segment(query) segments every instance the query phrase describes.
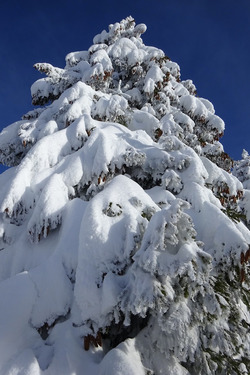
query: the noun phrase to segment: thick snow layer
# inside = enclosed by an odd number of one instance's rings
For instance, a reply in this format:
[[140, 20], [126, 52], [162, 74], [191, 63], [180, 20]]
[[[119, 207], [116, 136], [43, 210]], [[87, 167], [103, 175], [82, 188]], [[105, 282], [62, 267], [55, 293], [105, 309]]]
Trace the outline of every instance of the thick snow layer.
[[129, 339], [118, 346], [106, 355], [102, 363], [101, 369], [98, 375], [128, 375], [126, 374], [135, 375], [145, 375], [145, 369], [142, 364], [138, 351], [136, 349], [134, 340]]
[[[147, 222], [143, 215], [148, 215], [159, 209], [156, 205], [144, 191], [134, 182], [124, 176], [118, 176], [100, 193], [89, 204], [82, 221], [81, 235], [77, 269], [75, 290], [76, 300], [81, 310], [81, 314], [83, 322], [91, 321], [95, 324], [97, 328], [108, 325], [115, 314], [118, 314], [117, 307], [120, 301], [121, 295], [126, 281], [122, 275], [127, 267], [131, 264], [131, 259], [140, 243], [141, 238]], [[90, 294], [93, 296], [90, 301], [87, 297]], [[89, 265], [86, 271], [86, 261]]]
[[157, 83], [163, 81], [164, 74], [161, 69], [157, 66], [152, 66], [147, 73], [145, 79], [144, 89], [145, 93], [150, 94], [152, 94], [155, 88]]
[[[1, 373], [5, 374], [5, 367], [9, 361], [15, 358], [28, 349], [33, 342], [38, 340], [39, 335], [32, 328], [29, 321], [33, 305], [34, 298], [36, 295], [35, 285], [30, 278], [28, 272], [23, 272], [1, 283], [0, 288], [1, 303], [0, 318], [0, 365]], [[23, 355], [25, 362], [27, 359], [27, 352]], [[18, 320], [16, 314], [18, 310]]]

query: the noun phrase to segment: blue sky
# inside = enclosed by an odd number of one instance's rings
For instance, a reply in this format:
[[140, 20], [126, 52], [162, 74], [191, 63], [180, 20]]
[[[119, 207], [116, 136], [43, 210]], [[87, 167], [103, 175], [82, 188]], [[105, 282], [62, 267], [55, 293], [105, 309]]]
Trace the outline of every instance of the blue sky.
[[174, 61], [180, 65], [182, 79], [192, 79], [196, 86], [198, 95], [210, 100], [214, 104], [216, 112], [226, 122], [226, 131], [221, 141], [226, 152], [234, 159], [239, 159], [243, 148], [250, 150], [250, 0], [125, 0], [121, 1], [105, 0], [66, 0], [36, 1], [0, 0], [0, 129], [20, 119], [23, 114], [32, 109], [30, 91], [30, 85], [42, 76], [32, 67], [37, 62], [47, 62], [59, 67], [64, 67], [66, 53], [88, 49], [95, 35], [108, 27], [110, 23], [116, 22], [130, 15], [134, 17], [137, 23], [145, 23], [148, 28], [143, 37], [144, 43], [160, 48]]

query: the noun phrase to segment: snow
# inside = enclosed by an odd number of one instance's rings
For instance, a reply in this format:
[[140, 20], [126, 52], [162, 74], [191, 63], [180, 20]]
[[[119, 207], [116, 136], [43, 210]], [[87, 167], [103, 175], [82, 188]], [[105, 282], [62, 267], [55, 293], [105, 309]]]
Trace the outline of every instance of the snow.
[[101, 370], [97, 375], [125, 375], [129, 374], [134, 375], [145, 375], [145, 370], [141, 362], [139, 354], [136, 350], [135, 343], [133, 339], [128, 339], [110, 352], [106, 355], [103, 361]]
[[161, 69], [157, 66], [152, 66], [148, 71], [145, 78], [144, 90], [148, 95], [152, 94], [156, 86], [157, 81], [158, 82], [162, 82], [163, 80], [164, 74]]
[[93, 109], [92, 113], [94, 116], [98, 116], [100, 118], [105, 118], [111, 120], [109, 121], [114, 121], [119, 116], [120, 116], [124, 115], [124, 111], [126, 110], [128, 106], [128, 102], [125, 98], [118, 95], [112, 95], [112, 97], [101, 97], [96, 104], [95, 108]]
[[30, 219], [27, 226], [28, 231], [30, 235], [36, 238], [44, 231], [44, 237], [46, 237], [48, 233], [48, 227], [55, 229], [61, 221], [61, 213], [65, 205], [68, 200], [68, 190], [66, 186], [58, 175], [53, 175], [48, 181], [46, 186], [43, 190], [41, 195], [36, 203], [36, 206]]
[[89, 53], [88, 51], [80, 51], [78, 52], [73, 52], [68, 54], [65, 59], [66, 60], [66, 64], [71, 67], [77, 65], [80, 61], [84, 61], [88, 59]]
[[[147, 220], [142, 217], [143, 212], [153, 212], [158, 209], [155, 204], [145, 192], [134, 182], [124, 176], [117, 176], [105, 189], [94, 198], [88, 206], [82, 220], [82, 224], [80, 242], [83, 245], [79, 247], [78, 264], [76, 275], [75, 296], [81, 311], [81, 315], [83, 322], [87, 322], [92, 321], [92, 324], [98, 328], [107, 325], [114, 315], [117, 308], [122, 290], [126, 281], [121, 274], [131, 262], [131, 257], [135, 252], [139, 244]], [[90, 300], [86, 297], [90, 294], [94, 297]], [[89, 265], [86, 271], [86, 261]]]
[[118, 40], [107, 50], [108, 54], [112, 59], [117, 60], [121, 60], [121, 61], [126, 59], [129, 65], [134, 66], [137, 61], [138, 53], [135, 52], [137, 49], [136, 45], [129, 39], [127, 38], [122, 38]]
[[140, 130], [140, 129], [145, 131], [151, 136], [153, 136], [155, 130], [160, 127], [160, 123], [159, 122], [154, 116], [149, 113], [142, 111], [134, 111], [131, 121], [128, 126], [130, 130]]
[[197, 98], [190, 95], [185, 95], [180, 98], [180, 105], [183, 110], [187, 113], [191, 115], [191, 119], [193, 117], [205, 118], [204, 119], [208, 116], [208, 111], [206, 106]]
[[113, 69], [112, 63], [106, 51], [102, 49], [95, 52], [91, 55], [90, 61], [91, 65], [94, 65], [98, 63], [101, 63], [102, 66], [104, 71], [112, 71]]
[[[29, 321], [34, 299], [36, 293], [34, 285], [26, 271], [17, 275], [2, 282], [0, 286], [1, 303], [0, 326], [0, 369], [2, 373], [5, 373], [5, 366], [17, 356], [19, 356], [23, 351], [27, 350], [32, 342], [37, 340], [37, 333], [29, 326]], [[27, 361], [27, 353], [23, 355], [23, 360]], [[18, 310], [18, 318], [16, 313]]]
[[35, 64], [36, 69], [48, 76], [35, 82], [31, 89], [33, 103], [43, 107], [29, 112], [19, 121], [5, 128], [0, 135], [0, 161], [12, 167], [0, 176], [0, 333], [0, 374], [7, 375], [74, 375], [134, 375], [150, 374], [161, 375], [216, 374], [221, 362], [227, 372], [234, 374], [235, 366], [243, 373], [247, 373], [246, 361], [250, 343], [248, 328], [250, 321], [247, 296], [249, 291], [250, 201], [249, 180], [249, 156], [246, 150], [231, 174], [232, 165], [219, 140], [226, 125], [215, 113], [214, 105], [208, 100], [196, 97], [194, 83], [180, 80], [180, 67], [157, 48], [144, 45], [140, 35], [147, 30], [144, 24], [137, 25], [131, 16], [95, 36], [93, 45], [87, 50], [67, 54], [65, 69], [58, 69], [47, 63]]

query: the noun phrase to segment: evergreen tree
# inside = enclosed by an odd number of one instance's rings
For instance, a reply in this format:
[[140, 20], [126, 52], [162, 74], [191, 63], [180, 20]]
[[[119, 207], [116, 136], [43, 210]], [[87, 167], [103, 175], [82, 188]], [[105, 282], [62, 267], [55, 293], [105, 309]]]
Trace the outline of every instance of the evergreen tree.
[[24, 115], [23, 119], [5, 128], [0, 135], [0, 162], [11, 167], [0, 176], [1, 187], [0, 204], [0, 294], [3, 304], [0, 308], [0, 374], [27, 373], [40, 374], [161, 375], [248, 374], [250, 363], [249, 262], [250, 258], [249, 205], [249, 156], [245, 151], [242, 161], [233, 165], [232, 159], [226, 154], [220, 141], [225, 126], [208, 100], [196, 96], [196, 88], [191, 80], [181, 81], [179, 66], [158, 49], [144, 45], [141, 36], [146, 30], [145, 24], [136, 25], [133, 17], [128, 17], [95, 37], [89, 50], [67, 54], [65, 69], [60, 69], [46, 63], [35, 64], [35, 68], [47, 76], [33, 83], [31, 90], [33, 104], [39, 107]]

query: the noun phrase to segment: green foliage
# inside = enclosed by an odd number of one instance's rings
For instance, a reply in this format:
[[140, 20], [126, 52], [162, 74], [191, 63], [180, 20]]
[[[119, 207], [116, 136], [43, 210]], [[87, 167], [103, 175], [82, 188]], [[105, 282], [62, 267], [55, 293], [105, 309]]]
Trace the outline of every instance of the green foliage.
[[117, 203], [115, 204], [112, 203], [114, 202], [109, 202], [109, 203], [106, 209], [103, 210], [103, 213], [108, 216], [110, 217], [114, 217], [119, 216], [122, 214], [122, 209], [121, 205]]
[[241, 212], [237, 212], [236, 210], [228, 208], [220, 210], [225, 214], [232, 220], [236, 223], [242, 221], [246, 222], [246, 216], [245, 214]]

